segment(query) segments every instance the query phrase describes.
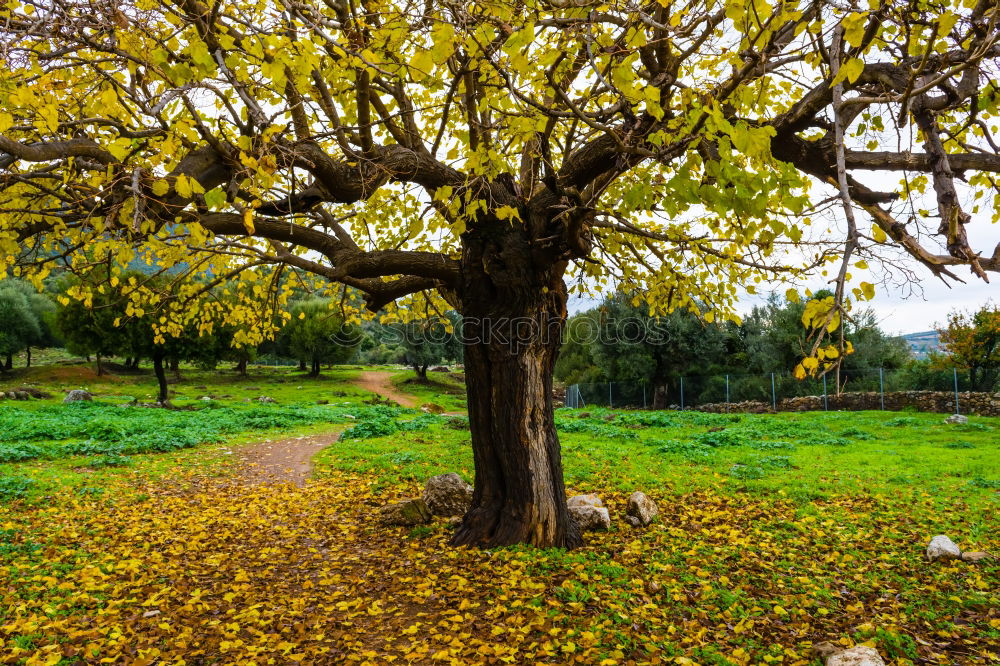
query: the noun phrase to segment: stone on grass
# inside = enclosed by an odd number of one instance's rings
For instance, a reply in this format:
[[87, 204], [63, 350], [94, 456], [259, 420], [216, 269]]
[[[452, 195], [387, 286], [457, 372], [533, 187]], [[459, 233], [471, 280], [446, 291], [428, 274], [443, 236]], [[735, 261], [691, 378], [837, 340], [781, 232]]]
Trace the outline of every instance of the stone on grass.
[[93, 397], [88, 391], [76, 389], [68, 392], [68, 393], [64, 399], [64, 403], [68, 403], [82, 401], [92, 401]]
[[473, 487], [467, 483], [456, 473], [449, 473], [431, 477], [427, 480], [421, 497], [433, 515], [442, 516], [461, 516], [467, 512], [472, 500]]
[[610, 516], [608, 509], [601, 506], [595, 506], [587, 504], [568, 505], [568, 510], [571, 516], [576, 522], [582, 531], [588, 531], [605, 530], [609, 529], [611, 525]]
[[979, 562], [980, 560], [987, 559], [990, 557], [988, 553], [980, 551], [974, 552], [963, 552], [961, 555], [961, 559], [966, 562]]
[[625, 521], [634, 527], [644, 527], [649, 525], [658, 514], [658, 507], [654, 501], [649, 498], [646, 494], [640, 491], [635, 491], [629, 498], [627, 504]]
[[411, 499], [383, 506], [380, 510], [382, 524], [396, 526], [413, 526], [431, 522], [432, 516], [425, 502], [421, 499]]
[[444, 413], [445, 409], [440, 405], [433, 403], [426, 403], [422, 405], [420, 409], [426, 413], [435, 414], [440, 414]]
[[274, 403], [276, 402], [274, 398], [267, 396], [261, 396], [256, 399], [260, 403]]
[[599, 507], [604, 507], [605, 505], [596, 494], [586, 494], [584, 495], [578, 495], [570, 497], [567, 501], [567, 506], [572, 507], [586, 506]]
[[960, 414], [954, 414], [943, 420], [947, 424], [968, 424], [968, 417]]
[[931, 540], [926, 551], [928, 559], [932, 561], [939, 559], [961, 559], [961, 552], [957, 545], [946, 535], [936, 535]]
[[827, 642], [823, 642], [814, 646], [813, 651], [823, 660], [824, 666], [885, 666], [885, 663], [875, 648], [864, 646], [857, 646], [845, 649]]

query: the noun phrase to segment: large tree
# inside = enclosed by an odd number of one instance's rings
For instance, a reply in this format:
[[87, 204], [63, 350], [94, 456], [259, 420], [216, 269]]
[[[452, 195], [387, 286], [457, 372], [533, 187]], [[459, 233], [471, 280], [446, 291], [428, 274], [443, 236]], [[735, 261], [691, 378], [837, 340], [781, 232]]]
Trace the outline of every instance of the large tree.
[[[117, 270], [138, 259], [173, 268], [176, 287], [161, 307], [180, 307], [191, 294], [233, 277], [260, 289], [255, 303], [226, 314], [253, 327], [263, 310], [283, 304], [284, 272], [361, 290], [373, 312], [400, 298], [433, 304], [432, 290], [464, 316], [465, 360], [476, 477], [473, 505], [454, 537], [455, 544], [577, 545], [581, 537], [566, 508], [558, 441], [553, 423], [551, 377], [569, 290], [599, 289], [618, 280], [645, 287], [648, 304], [657, 311], [702, 302], [710, 319], [729, 312], [737, 293], [773, 273], [795, 278], [809, 267], [830, 271], [838, 296], [811, 321], [818, 332], [833, 328], [853, 288], [844, 285], [860, 255], [899, 261], [898, 247], [945, 280], [961, 265], [981, 277], [1000, 268], [1000, 248], [980, 256], [967, 237], [966, 189], [988, 195], [1000, 163], [995, 141], [997, 16], [994, 2], [881, 2], [856, 6], [825, 1], [656, 2], [568, 0], [449, 2], [402, 0], [300, 2], [51, 0], [27, 5], [14, 0], [2, 10], [4, 69], [0, 85], [0, 265], [43, 273], [55, 262], [76, 268], [103, 261]], [[843, 222], [822, 217], [831, 197], [843, 206]], [[209, 277], [185, 287], [183, 277], [193, 272]], [[867, 297], [873, 286], [862, 283], [856, 296]], [[891, 172], [889, 180], [860, 173]]]

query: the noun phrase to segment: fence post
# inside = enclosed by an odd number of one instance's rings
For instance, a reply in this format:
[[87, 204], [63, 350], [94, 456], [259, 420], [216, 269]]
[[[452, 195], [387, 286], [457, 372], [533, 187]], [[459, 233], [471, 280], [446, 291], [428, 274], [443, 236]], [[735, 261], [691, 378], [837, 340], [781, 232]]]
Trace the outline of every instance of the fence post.
[[682, 375], [680, 378], [680, 408], [682, 412], [684, 409], [684, 379]]
[[959, 394], [958, 387], [957, 368], [953, 368], [954, 389], [955, 399], [955, 413], [958, 414], [960, 413], [959, 408]]
[[827, 384], [827, 380], [825, 372], [822, 376], [823, 382], [823, 388], [824, 410], [828, 412], [828, 401]]
[[609, 381], [609, 407], [613, 407], [612, 386], [612, 382]]
[[645, 410], [647, 406], [646, 389], [644, 381], [642, 384], [643, 396], [643, 407]]
[[776, 413], [776, 402], [775, 379], [774, 374], [772, 371], [771, 375], [772, 395], [772, 407], [774, 412]]
[[729, 376], [727, 373], [726, 378], [726, 396], [727, 414], [730, 410], [729, 402], [730, 404], [730, 393], [729, 380]]
[[879, 367], [880, 389], [880, 402], [881, 410], [883, 411], [885, 410], [884, 401], [884, 379], [883, 368]]

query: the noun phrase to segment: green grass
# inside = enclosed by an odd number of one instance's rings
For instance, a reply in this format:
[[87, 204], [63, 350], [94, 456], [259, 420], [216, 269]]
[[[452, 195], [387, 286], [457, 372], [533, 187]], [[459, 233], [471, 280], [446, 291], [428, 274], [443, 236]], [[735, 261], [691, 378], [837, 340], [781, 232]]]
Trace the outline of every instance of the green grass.
[[[977, 510], [997, 509], [1000, 504], [1000, 419], [973, 417], [969, 426], [946, 425], [938, 414], [912, 414], [907, 425], [895, 425], [898, 415], [881, 412], [756, 415], [722, 415], [693, 412], [630, 412], [591, 409], [585, 419], [577, 410], [558, 410], [557, 417], [567, 483], [581, 492], [605, 487], [628, 491], [637, 487], [686, 492], [703, 488], [720, 488], [764, 494], [781, 494], [795, 500], [825, 499], [842, 494], [899, 494], [924, 493], [965, 501]], [[456, 471], [470, 481], [473, 473], [469, 431], [445, 420], [407, 438], [391, 434], [363, 440], [341, 442], [319, 454], [318, 466], [369, 473], [387, 485], [401, 480], [417, 482], [433, 474]]]
[[458, 412], [465, 411], [467, 407], [465, 386], [462, 380], [451, 373], [435, 372], [428, 372], [428, 378], [427, 382], [420, 381], [412, 370], [393, 375], [392, 382], [396, 388], [402, 392], [413, 395], [420, 405], [430, 403], [441, 407], [447, 412]]
[[[227, 367], [209, 370], [182, 365], [179, 376], [172, 372], [167, 373], [172, 404], [180, 407], [201, 405], [205, 396], [223, 404], [232, 405], [252, 401], [261, 396], [273, 398], [279, 404], [315, 403], [323, 399], [332, 404], [357, 404], [371, 395], [352, 383], [360, 371], [360, 366], [338, 366], [324, 368], [319, 378], [309, 377], [295, 368], [251, 366], [245, 378]], [[19, 368], [7, 375], [0, 375], [0, 391], [11, 391], [23, 385], [36, 387], [54, 394], [51, 399], [19, 402], [19, 407], [32, 408], [46, 404], [59, 404], [69, 390], [81, 388], [89, 391], [102, 401], [124, 404], [133, 401], [152, 402], [157, 394], [157, 381], [148, 365], [138, 373], [107, 374], [99, 377], [94, 373], [94, 363], [73, 362], [59, 365]]]
[[[467, 419], [362, 403], [368, 395], [349, 384], [358, 368], [337, 368], [330, 379], [309, 380], [288, 369], [262, 372], [250, 380], [185, 370], [189, 382], [174, 387], [197, 410], [177, 411], [117, 406], [148, 385], [148, 378], [112, 378], [99, 404], [62, 406], [56, 400], [0, 403], [0, 459], [22, 458], [0, 465], [0, 561], [19, 562], [22, 588], [30, 578], [49, 609], [59, 607], [39, 572], [59, 577], [69, 562], [84, 562], [74, 535], [66, 561], [47, 555], [69, 524], [85, 539], [99, 518], [175, 500], [196, 491], [214, 499], [198, 510], [212, 521], [232, 518], [235, 531], [242, 528], [244, 502], [278, 497], [276, 490], [236, 491], [229, 509], [219, 512], [216, 505], [237, 483], [204, 477], [229, 475], [243, 443], [344, 427], [344, 437], [315, 458], [318, 483], [280, 493], [280, 502], [257, 511], [279, 517], [290, 499], [302, 503], [281, 526], [296, 525], [306, 508], [317, 513], [325, 530], [332, 514], [360, 521], [353, 534], [390, 546], [378, 559], [380, 570], [431, 581], [441, 570], [443, 552], [454, 574], [471, 581], [483, 609], [506, 609], [500, 618], [477, 616], [480, 626], [525, 614], [539, 618], [538, 630], [524, 641], [537, 646], [560, 632], [557, 641], [577, 641], [580, 632], [595, 632], [596, 659], [683, 655], [703, 664], [746, 663], [730, 658], [738, 648], [757, 662], [776, 659], [790, 648], [808, 656], [810, 642], [821, 639], [867, 641], [901, 664], [926, 659], [929, 641], [947, 636], [969, 642], [979, 654], [997, 642], [996, 598], [998, 563], [941, 565], [924, 561], [922, 551], [931, 535], [946, 532], [964, 549], [996, 551], [1000, 502], [1000, 419], [972, 417], [968, 426], [944, 425], [944, 415], [882, 412], [743, 415], [607, 410], [558, 410], [556, 417], [569, 493], [598, 492], [612, 511], [612, 531], [587, 535], [587, 546], [573, 551], [516, 547], [486, 552], [447, 548], [451, 527], [443, 520], [403, 531], [373, 525], [369, 512], [381, 502], [418, 493], [428, 475], [455, 471], [471, 482], [474, 475]], [[399, 388], [454, 412], [464, 403], [455, 378], [432, 374], [436, 385], [410, 383], [411, 372], [393, 377]], [[621, 520], [625, 499], [635, 488], [645, 490], [660, 504], [661, 518], [646, 530], [633, 530]], [[32, 629], [11, 637], [8, 645], [43, 647], [49, 640]], [[249, 393], [272, 395], [278, 405], [243, 401]], [[108, 520], [112, 536], [136, 521]], [[180, 552], [174, 564], [188, 568], [195, 560]], [[434, 594], [442, 593], [454, 576], [443, 577]], [[211, 403], [196, 400], [205, 392], [219, 394]], [[688, 637], [709, 631], [695, 646]], [[307, 527], [310, 545], [319, 528]], [[106, 552], [101, 541], [90, 556]]]

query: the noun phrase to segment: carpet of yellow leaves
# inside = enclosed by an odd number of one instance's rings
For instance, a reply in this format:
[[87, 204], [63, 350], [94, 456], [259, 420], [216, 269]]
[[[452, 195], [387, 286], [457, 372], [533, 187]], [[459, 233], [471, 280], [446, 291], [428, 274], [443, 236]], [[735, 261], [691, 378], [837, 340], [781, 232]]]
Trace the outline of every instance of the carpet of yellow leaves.
[[[869, 497], [845, 498], [803, 511], [787, 499], [703, 491], [675, 497], [656, 492], [664, 522], [642, 531], [621, 524], [612, 532], [590, 536], [587, 547], [571, 552], [507, 549], [491, 552], [447, 547], [450, 530], [445, 521], [414, 531], [379, 526], [372, 516], [376, 505], [413, 492], [413, 488], [378, 489], [373, 478], [336, 474], [300, 488], [290, 485], [243, 486], [226, 479], [191, 479], [191, 484], [156, 485], [114, 500], [61, 499], [30, 511], [0, 508], [0, 527], [18, 536], [0, 571], [0, 662], [29, 664], [88, 663], [179, 664], [595, 663], [806, 664], [813, 641], [870, 642], [891, 655], [934, 663], [984, 663], [1000, 654], [1000, 571], [995, 563], [932, 565], [921, 558], [926, 536], [940, 518], [965, 528], [961, 511], [930, 517], [932, 498], [900, 503]], [[613, 513], [623, 508], [625, 495], [607, 494]], [[996, 532], [980, 543], [997, 549]]]

